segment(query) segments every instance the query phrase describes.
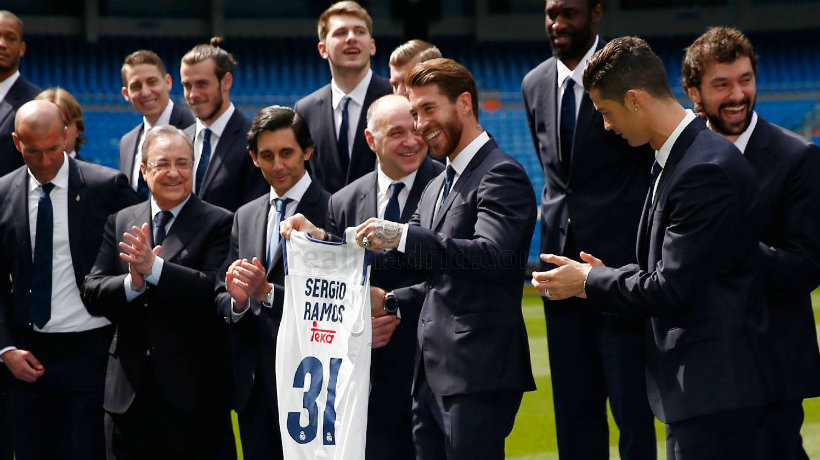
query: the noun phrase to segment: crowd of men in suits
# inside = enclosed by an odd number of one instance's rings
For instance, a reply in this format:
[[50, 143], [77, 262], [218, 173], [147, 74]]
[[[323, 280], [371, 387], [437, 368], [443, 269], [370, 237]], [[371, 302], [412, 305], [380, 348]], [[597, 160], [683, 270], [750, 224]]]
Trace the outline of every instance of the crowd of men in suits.
[[[78, 158], [85, 128], [77, 100], [59, 87], [43, 92], [21, 76], [17, 66], [26, 51], [22, 21], [9, 11], [0, 11], [0, 354], [0, 459], [53, 459], [236, 458], [229, 411], [236, 410], [245, 459], [282, 458], [274, 369], [275, 347], [284, 296], [283, 243], [293, 229], [321, 240], [340, 240], [347, 227], [356, 227], [356, 242], [374, 253], [371, 286], [373, 345], [365, 459], [501, 458], [524, 393], [535, 389], [521, 304], [529, 246], [539, 209], [528, 174], [479, 124], [478, 89], [470, 71], [419, 39], [400, 45], [390, 56], [390, 80], [375, 74], [369, 64], [376, 50], [370, 14], [353, 1], [341, 1], [328, 8], [318, 20], [318, 54], [330, 64], [331, 82], [289, 107], [269, 106], [249, 121], [229, 100], [237, 64], [218, 37], [185, 53], [179, 65], [186, 109], [170, 100], [172, 79], [157, 53], [143, 49], [126, 56], [122, 66], [123, 96], [144, 118], [119, 141], [119, 172]], [[596, 32], [604, 11], [598, 0], [545, 0], [546, 30], [554, 55], [525, 76], [521, 88], [533, 143], [546, 180], [540, 203], [542, 268], [532, 273], [532, 284], [543, 293], [559, 452], [561, 459], [608, 459], [607, 400], [619, 429], [621, 459], [657, 458], [653, 415], [666, 424], [667, 459], [805, 459], [800, 433], [803, 399], [820, 395], [820, 359], [809, 293], [820, 283], [820, 149], [755, 113], [757, 58], [749, 40], [734, 28], [711, 28], [686, 50], [682, 83], [697, 112], [686, 111], [672, 95], [662, 63], [642, 39], [626, 36], [606, 43]]]

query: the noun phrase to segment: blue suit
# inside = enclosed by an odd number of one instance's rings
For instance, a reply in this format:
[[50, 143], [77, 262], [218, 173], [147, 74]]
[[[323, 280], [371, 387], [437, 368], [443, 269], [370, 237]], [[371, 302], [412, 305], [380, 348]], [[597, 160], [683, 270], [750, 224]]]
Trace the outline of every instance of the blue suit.
[[[436, 213], [436, 204], [444, 182], [443, 173], [429, 183], [408, 226], [405, 253], [389, 251], [378, 262], [422, 271], [426, 283], [396, 290], [397, 297], [421, 295], [424, 299], [417, 331], [417, 346], [413, 388], [414, 441], [418, 458], [504, 458], [504, 438], [511, 430], [523, 392], [535, 389], [530, 362], [527, 334], [521, 311], [523, 280], [536, 213], [536, 204], [530, 181], [521, 165], [498, 148], [491, 138], [475, 154]], [[453, 422], [439, 423], [445, 416]]]
[[[751, 168], [728, 140], [708, 130], [702, 120], [694, 118], [682, 132], [674, 145], [658, 182], [654, 202], [647, 196], [638, 232], [637, 263], [620, 267], [593, 267], [586, 280], [586, 293], [593, 307], [624, 315], [648, 318], [646, 332], [646, 378], [650, 406], [658, 419], [667, 424], [667, 449], [672, 459], [751, 458], [760, 415], [756, 408], [765, 404], [772, 389], [770, 365], [773, 356], [761, 328], [766, 321], [766, 310], [756, 286], [756, 251], [760, 225], [758, 188]], [[712, 436], [723, 436], [713, 442]]]

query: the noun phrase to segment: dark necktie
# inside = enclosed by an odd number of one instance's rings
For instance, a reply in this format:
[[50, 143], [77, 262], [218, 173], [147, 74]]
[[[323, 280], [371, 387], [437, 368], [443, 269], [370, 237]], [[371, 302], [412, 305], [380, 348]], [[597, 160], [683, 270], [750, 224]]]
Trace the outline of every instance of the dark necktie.
[[147, 200], [150, 195], [150, 191], [145, 180], [143, 176], [142, 171], [138, 171], [138, 183], [136, 192], [141, 201]]
[[445, 180], [441, 200], [438, 207], [437, 212], [441, 209], [449, 194], [454, 179], [455, 171], [450, 164], [448, 165], [445, 172]]
[[569, 77], [562, 97], [561, 106], [560, 133], [560, 144], [561, 148], [560, 155], [561, 164], [565, 173], [569, 173], [569, 168], [576, 122], [576, 105], [574, 89], [574, 81]]
[[389, 186], [390, 196], [384, 214], [384, 219], [389, 221], [398, 222], [400, 218], [400, 210], [398, 197], [405, 184], [401, 182], [394, 182]]
[[657, 161], [655, 161], [652, 166], [651, 173], [651, 178], [650, 182], [651, 186], [650, 192], [652, 197], [652, 202], [654, 202], [654, 196], [656, 183], [660, 174], [663, 169]]
[[203, 131], [202, 151], [196, 173], [196, 179], [195, 188], [198, 196], [201, 194], [201, 187], [209, 162], [211, 154], [211, 130], [206, 128]]
[[155, 218], [154, 223], [154, 242], [155, 246], [163, 244], [164, 240], [167, 235], [165, 227], [168, 223], [173, 217], [172, 211], [160, 211]]
[[275, 254], [282, 241], [282, 237], [279, 231], [279, 225], [283, 219], [285, 214], [287, 205], [294, 200], [287, 198], [286, 199], [278, 198], [274, 200], [276, 210], [276, 214], [271, 231], [270, 240], [267, 257], [268, 267], [269, 268]]
[[30, 316], [33, 324], [40, 328], [44, 327], [50, 319], [51, 315], [53, 238], [53, 210], [50, 192], [55, 186], [51, 182], [41, 185], [41, 192], [38, 202], [38, 209], [36, 221], [36, 230], [33, 263], [30, 303]]
[[342, 118], [339, 131], [337, 145], [341, 163], [343, 174], [346, 177], [349, 164], [349, 155], [350, 157], [348, 142], [349, 120], [348, 105], [350, 101], [350, 97], [346, 96], [341, 100], [342, 110]]

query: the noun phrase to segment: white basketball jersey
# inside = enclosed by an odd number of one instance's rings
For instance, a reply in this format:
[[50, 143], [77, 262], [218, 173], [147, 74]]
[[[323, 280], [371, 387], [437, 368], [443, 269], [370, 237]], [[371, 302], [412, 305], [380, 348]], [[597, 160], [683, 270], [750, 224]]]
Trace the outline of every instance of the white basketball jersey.
[[293, 232], [283, 251], [285, 267], [285, 293], [282, 318], [277, 339], [275, 366], [281, 436], [285, 459], [363, 459], [365, 450], [372, 332], [369, 289], [369, 259], [355, 241], [353, 228], [348, 228], [346, 242], [336, 243], [317, 241], [300, 232]]

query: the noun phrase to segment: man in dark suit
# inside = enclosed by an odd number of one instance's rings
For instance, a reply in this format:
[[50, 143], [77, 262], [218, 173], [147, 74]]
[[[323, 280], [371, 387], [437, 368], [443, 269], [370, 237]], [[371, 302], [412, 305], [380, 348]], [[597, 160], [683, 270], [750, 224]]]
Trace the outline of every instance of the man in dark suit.
[[241, 207], [235, 214], [228, 257], [217, 285], [217, 306], [219, 313], [230, 326], [228, 334], [234, 381], [234, 409], [238, 412], [243, 451], [246, 459], [283, 459], [278, 417], [275, 375], [275, 350], [284, 297], [284, 269], [278, 223], [287, 216], [300, 213], [323, 226], [329, 194], [316, 183], [306, 171], [306, 164], [312, 153], [312, 140], [305, 120], [290, 107], [272, 106], [262, 109], [256, 116], [247, 135], [250, 155], [270, 186], [269, 193]]
[[[582, 82], [584, 63], [606, 43], [597, 34], [597, 25], [603, 12], [600, 0], [548, 0], [546, 4], [546, 29], [554, 55], [527, 73], [522, 84], [522, 92], [532, 140], [546, 179], [541, 198], [541, 252], [559, 254], [578, 261], [581, 250], [597, 254], [610, 264], [623, 265], [635, 262], [635, 235], [648, 182], [652, 156], [648, 147], [633, 148], [613, 133], [605, 131], [600, 113], [596, 113]], [[609, 431], [607, 417], [607, 398], [620, 433], [619, 446], [621, 459], [655, 459], [657, 450], [652, 415], [647, 402], [644, 374], [644, 326], [642, 320], [603, 313], [588, 307], [585, 299], [574, 298], [558, 301], [544, 298], [558, 450], [562, 459], [600, 460], [609, 458]]]
[[148, 134], [143, 145], [143, 173], [151, 191], [151, 200], [122, 210], [108, 219], [97, 258], [83, 285], [82, 295], [90, 312], [110, 318], [117, 326], [108, 361], [104, 406], [113, 424], [112, 451], [118, 459], [173, 458], [223, 458], [226, 439], [232, 438], [229, 415], [223, 331], [214, 311], [214, 285], [217, 272], [227, 253], [231, 213], [202, 201], [191, 193], [193, 157], [190, 141], [180, 129], [166, 125], [153, 128]]
[[707, 129], [704, 122], [693, 113], [683, 109], [671, 93], [663, 65], [643, 39], [623, 36], [610, 42], [587, 62], [583, 81], [597, 110], [603, 115], [605, 127], [622, 135], [632, 146], [648, 143], [657, 153], [638, 234], [637, 263], [617, 268], [605, 267], [600, 259], [584, 253], [585, 264], [558, 255], [544, 255], [543, 260], [560, 266], [548, 272], [533, 273], [533, 283], [549, 297], [559, 299], [585, 294], [590, 306], [605, 311], [650, 319], [647, 323], [647, 386], [650, 405], [656, 416], [666, 424], [667, 457], [675, 460], [754, 458], [756, 435], [764, 417], [771, 357], [760, 329], [765, 322], [765, 309], [755, 283], [759, 231], [758, 192], [752, 169], [730, 142]]
[[372, 19], [366, 10], [354, 1], [341, 1], [334, 4], [322, 13], [318, 22], [318, 51], [322, 58], [328, 61], [332, 77], [330, 83], [298, 101], [294, 109], [307, 120], [315, 145], [313, 154], [309, 164], [312, 176], [327, 192], [334, 193], [356, 179], [374, 170], [375, 160], [367, 145], [363, 132], [366, 122], [366, 113], [369, 106], [375, 99], [392, 92], [390, 81], [372, 73], [370, 59], [376, 52], [375, 41], [372, 37]]
[[[422, 283], [425, 279], [422, 272], [404, 270], [377, 265], [372, 268], [370, 281], [377, 310], [381, 309], [382, 316], [373, 317], [373, 349], [371, 360], [371, 387], [368, 411], [368, 422], [365, 458], [369, 460], [384, 459], [415, 459], [412, 437], [411, 390], [416, 343], [415, 335], [423, 297], [419, 296], [413, 299], [398, 299], [394, 290]], [[388, 95], [375, 100], [368, 110], [365, 134], [369, 146], [379, 160], [377, 170], [363, 176], [332, 195], [329, 202], [326, 231], [334, 235], [342, 235], [345, 228], [357, 226], [369, 218], [376, 217], [403, 223], [408, 222], [416, 210], [420, 198], [428, 183], [444, 169], [443, 165], [426, 155], [426, 144], [415, 129], [409, 102], [405, 96]], [[386, 310], [383, 301], [389, 298]]]
[[[487, 459], [504, 457], [504, 440], [512, 429], [523, 393], [535, 389], [530, 363], [527, 335], [520, 307], [528, 250], [536, 215], [536, 202], [525, 168], [500, 150], [478, 123], [478, 102], [475, 81], [468, 70], [450, 59], [433, 59], [412, 67], [407, 78], [410, 105], [418, 129], [435, 159], [447, 159], [447, 170], [428, 184], [408, 225], [375, 218], [368, 219], [356, 229], [358, 244], [374, 251], [392, 247], [398, 250], [377, 254], [378, 263], [422, 271], [427, 283], [394, 290], [397, 298], [420, 296], [424, 298], [418, 327], [413, 389], [413, 435], [417, 458]], [[301, 228], [321, 238], [322, 232], [303, 220], [293, 219], [282, 226], [284, 235]]]
[[128, 176], [132, 187], [138, 194], [141, 200], [148, 199], [148, 188], [141, 172], [141, 147], [148, 130], [157, 125], [170, 125], [183, 129], [194, 123], [194, 117], [186, 107], [176, 106], [170, 98], [172, 83], [171, 75], [167, 73], [164, 64], [157, 54], [149, 50], [137, 50], [126, 57], [121, 69], [123, 83], [122, 92], [123, 98], [133, 106], [143, 117], [142, 122], [122, 137], [119, 144], [119, 169]]
[[801, 445], [800, 429], [803, 421], [802, 399], [820, 396], [820, 358], [810, 293], [820, 282], [820, 190], [820, 149], [791, 132], [766, 121], [755, 113], [757, 57], [749, 40], [739, 30], [717, 27], [708, 30], [687, 49], [683, 67], [683, 86], [694, 103], [702, 106], [712, 130], [723, 135], [737, 146], [755, 171], [761, 193], [760, 203], [763, 232], [758, 247], [758, 265], [769, 316], [768, 328], [774, 344], [781, 390], [772, 396], [763, 430], [757, 438], [762, 443], [758, 459], [809, 459]]
[[0, 357], [14, 377], [11, 387], [15, 453], [18, 459], [86, 458], [105, 459], [102, 405], [107, 351], [114, 329], [106, 318], [89, 314], [80, 297], [79, 286], [91, 267], [102, 237], [103, 224], [108, 215], [137, 201], [124, 176], [111, 169], [71, 159], [63, 152], [68, 133], [59, 108], [51, 102], [38, 100], [25, 103], [17, 112], [13, 140], [27, 165], [0, 179], [0, 345]]
[[[16, 149], [11, 135], [14, 129], [15, 112], [21, 105], [37, 96], [41, 89], [27, 81], [19, 72], [19, 63], [26, 50], [26, 45], [23, 34], [23, 22], [9, 10], [0, 10], [0, 177], [20, 167], [24, 162]], [[11, 415], [8, 392], [11, 376], [4, 367], [0, 372], [0, 460], [9, 460], [13, 459], [11, 432]]]
[[29, 82], [19, 72], [20, 59], [24, 56], [26, 49], [23, 33], [23, 23], [13, 12], [6, 10], [0, 10], [0, 177], [16, 169], [24, 164], [16, 149], [11, 135], [14, 129], [15, 112], [23, 104], [33, 99], [41, 92], [41, 88]]
[[230, 92], [233, 82], [233, 73], [236, 63], [232, 55], [220, 47], [222, 39], [214, 36], [209, 44], [195, 46], [182, 57], [180, 74], [186, 100], [197, 121], [185, 130], [194, 145], [195, 160], [194, 169], [194, 193], [204, 201], [234, 211], [244, 204], [266, 194], [269, 188], [262, 175], [254, 165], [247, 151], [245, 137], [252, 123], [230, 102]]

